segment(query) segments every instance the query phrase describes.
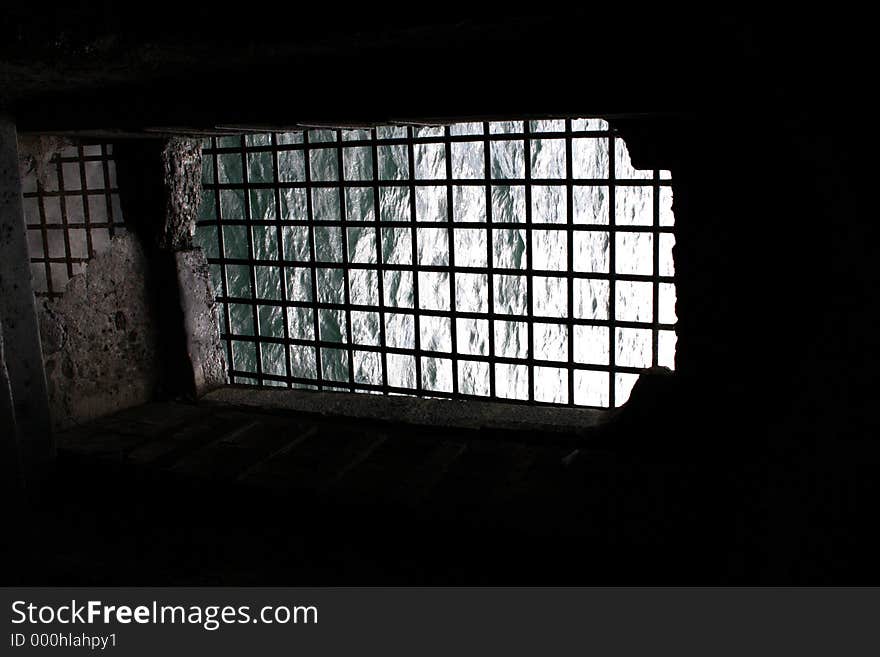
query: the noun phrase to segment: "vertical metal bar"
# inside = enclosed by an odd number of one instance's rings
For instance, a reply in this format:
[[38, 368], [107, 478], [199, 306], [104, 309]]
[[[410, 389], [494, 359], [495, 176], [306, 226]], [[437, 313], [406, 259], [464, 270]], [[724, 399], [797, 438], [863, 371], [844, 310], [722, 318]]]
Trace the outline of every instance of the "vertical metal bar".
[[659, 318], [659, 221], [659, 170], [654, 169], [653, 174], [652, 197], [652, 221], [653, 227], [652, 238], [653, 254], [652, 258], [653, 262], [652, 301], [652, 366], [658, 366]]
[[572, 152], [571, 119], [566, 119], [565, 124], [566, 137], [565, 141], [566, 175], [566, 204], [567, 212], [566, 216], [567, 230], [567, 305], [568, 365], [567, 379], [568, 389], [568, 405], [574, 405], [575, 384], [574, 363], [575, 331], [573, 319], [574, 315], [574, 279], [572, 275], [574, 271], [574, 226], [573, 171]]
[[[531, 159], [531, 131], [530, 120], [523, 121], [524, 129], [524, 162], [525, 184], [525, 217], [527, 241], [526, 248], [527, 300], [527, 325], [528, 345], [527, 356], [530, 360], [534, 360], [534, 301], [533, 247], [532, 208]], [[535, 379], [534, 364], [530, 363], [527, 368], [528, 374], [528, 401], [534, 401], [534, 386]]]
[[[224, 299], [229, 299], [229, 292], [224, 238], [221, 211], [221, 205], [219, 185], [219, 160], [216, 150], [217, 145], [216, 138], [211, 138], [212, 148], [211, 154], [213, 161], [213, 178], [215, 202], [215, 215], [217, 226], [218, 243], [220, 256], [221, 278], [222, 291]], [[223, 310], [227, 334], [231, 337], [226, 341], [227, 355], [227, 361], [230, 372], [230, 379], [234, 382], [231, 372], [235, 368], [233, 359], [231, 314], [228, 301], [223, 301]], [[105, 182], [108, 177], [107, 169], [105, 165]], [[109, 206], [110, 201], [108, 192], [107, 201]]]
[[312, 303], [313, 325], [315, 345], [316, 376], [319, 390], [323, 389], [322, 357], [321, 348], [317, 344], [320, 340], [320, 327], [318, 305], [317, 260], [314, 235], [315, 225], [313, 211], [309, 138], [310, 130], [303, 130], [303, 137], [304, 149], [303, 147], [306, 187], [305, 185], [306, 196], [307, 216], [312, 285]]
[[488, 274], [488, 305], [489, 317], [488, 321], [489, 391], [490, 398], [496, 398], [495, 354], [494, 323], [493, 315], [495, 311], [494, 304], [494, 276], [493, 272], [494, 264], [493, 229], [493, 203], [491, 167], [491, 155], [490, 126], [489, 122], [483, 122], [484, 150], [484, 172], [486, 187], [487, 262]]
[[[107, 212], [108, 232], [111, 239], [115, 236], [116, 217], [114, 217], [110, 177], [109, 172], [110, 156], [108, 149], [107, 144], [101, 144], [101, 156], [102, 170], [104, 178], [104, 193]], [[215, 184], [217, 180], [216, 175], [216, 153], [215, 156]]]
[[416, 188], [415, 181], [414, 130], [412, 126], [407, 126], [407, 153], [409, 180], [409, 192], [410, 214], [412, 257], [413, 300], [414, 308], [414, 335], [416, 378], [415, 387], [418, 392], [423, 392], [423, 379], [420, 332], [420, 303], [417, 265], [418, 261], [417, 236]]
[[615, 389], [616, 367], [615, 359], [616, 303], [616, 233], [615, 229], [616, 223], [616, 170], [615, 155], [616, 147], [614, 131], [609, 127], [608, 148], [609, 154], [609, 288], [609, 408], [615, 408]]
[[83, 205], [83, 214], [85, 227], [86, 243], [87, 248], [86, 250], [87, 258], [93, 257], [94, 253], [92, 241], [90, 215], [88, 200], [87, 178], [86, 177], [83, 147], [79, 145], [78, 149], [81, 189], [81, 193]]
[[377, 142], [378, 136], [378, 129], [374, 127], [371, 131], [371, 152], [373, 167], [373, 191], [374, 219], [376, 250], [376, 264], [379, 319], [379, 338], [381, 349], [381, 361], [382, 389], [384, 394], [388, 394], [387, 359], [385, 327], [384, 283], [381, 212], [379, 176], [379, 163]]
[[70, 244], [68, 228], [68, 223], [66, 205], [66, 198], [63, 176], [63, 170], [60, 155], [54, 156], [56, 170], [58, 178], [59, 197], [65, 252], [65, 257], [68, 279], [73, 276]]
[[[279, 164], [277, 144], [277, 135], [273, 131], [271, 135], [273, 179], [273, 187], [275, 203], [275, 213], [277, 248], [277, 255], [280, 278], [282, 300], [286, 302], [289, 298], [287, 291], [287, 269], [283, 266], [284, 256], [284, 238], [282, 225], [280, 221], [281, 207], [279, 180]], [[292, 366], [290, 352], [290, 334], [288, 312], [287, 306], [281, 306], [283, 317], [286, 382], [287, 387], [291, 387]]]
[[445, 164], [447, 203], [447, 228], [449, 277], [450, 309], [451, 315], [449, 319], [451, 336], [452, 389], [453, 397], [457, 397], [459, 392], [458, 379], [458, 357], [456, 319], [456, 288], [454, 234], [453, 211], [453, 187], [450, 182], [453, 178], [451, 144], [449, 139], [450, 135], [450, 129], [447, 125], [444, 129], [445, 143]]
[[[242, 176], [245, 211], [245, 222], [249, 260], [253, 261], [255, 257], [251, 220], [252, 216], [250, 204], [249, 171], [245, 137], [243, 134], [240, 138], [240, 155], [242, 162]], [[264, 385], [262, 366], [262, 343], [260, 339], [261, 333], [257, 300], [259, 296], [257, 286], [255, 267], [251, 264], [248, 268], [252, 293], [251, 305], [254, 331], [256, 358], [256, 376], [258, 385]]]
[[51, 266], [49, 258], [48, 233], [47, 223], [45, 213], [44, 198], [42, 182], [37, 175], [37, 197], [40, 220], [42, 238], [44, 262], [47, 279], [47, 294], [49, 298], [54, 296], [52, 283]]
[[345, 310], [344, 311], [345, 318], [347, 353], [349, 388], [351, 392], [355, 392], [354, 381], [353, 344], [351, 314], [350, 291], [348, 276], [349, 268], [348, 264], [349, 260], [347, 232], [347, 192], [344, 184], [345, 180], [342, 139], [342, 130], [336, 130], [337, 145], [336, 149], [337, 155], [337, 163], [339, 186], [340, 216], [343, 225], [340, 228], [341, 241], [342, 245], [343, 285]]

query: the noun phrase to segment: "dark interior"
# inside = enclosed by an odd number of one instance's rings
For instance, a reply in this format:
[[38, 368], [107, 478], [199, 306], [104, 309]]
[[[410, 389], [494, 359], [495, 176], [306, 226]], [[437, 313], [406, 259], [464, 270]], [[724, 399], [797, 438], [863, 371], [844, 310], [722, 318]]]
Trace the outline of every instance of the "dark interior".
[[[870, 129], [856, 111], [869, 88], [864, 17], [844, 14], [648, 9], [619, 5], [562, 10], [419, 8], [344, 13], [338, 7], [257, 9], [244, 17], [208, 9], [149, 10], [130, 17], [120, 3], [69, 3], [53, 13], [23, 6], [5, 11], [0, 29], [0, 102], [21, 133], [77, 135], [117, 142], [136, 167], [150, 167], [162, 136], [239, 126], [280, 128], [312, 123], [359, 125], [395, 120], [606, 115], [625, 138], [637, 167], [672, 169], [675, 195], [678, 340], [675, 373], [642, 377], [627, 405], [599, 430], [568, 433], [426, 426], [395, 421], [374, 422], [180, 401], [172, 357], [155, 405], [58, 437], [59, 455], [35, 500], [13, 504], [11, 530], [4, 531], [6, 584], [731, 584], [876, 584], [880, 576], [874, 532], [879, 456], [874, 408], [877, 346], [874, 213], [859, 201], [870, 187], [856, 182]], [[216, 436], [218, 418], [248, 426], [249, 441], [308, 435], [292, 471], [324, 473], [281, 488], [243, 483], [238, 474], [203, 477], [171, 458], [134, 462], [132, 449], [186, 432]], [[133, 221], [154, 199], [146, 175], [122, 198]]]

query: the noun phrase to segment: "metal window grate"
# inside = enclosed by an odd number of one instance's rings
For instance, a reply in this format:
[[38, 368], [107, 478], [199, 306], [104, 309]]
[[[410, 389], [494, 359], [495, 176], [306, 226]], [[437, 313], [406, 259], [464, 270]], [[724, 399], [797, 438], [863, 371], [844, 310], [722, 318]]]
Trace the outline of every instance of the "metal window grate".
[[221, 333], [227, 347], [232, 382], [337, 390], [459, 398], [495, 398], [527, 403], [609, 407], [624, 403], [639, 372], [652, 364], [672, 367], [675, 341], [672, 190], [670, 172], [634, 170], [624, 143], [603, 119], [551, 119], [457, 124], [446, 126], [387, 126], [366, 130], [311, 129], [300, 133], [257, 134], [207, 139], [203, 155], [204, 195], [196, 239], [207, 252], [218, 301], [222, 303]]
[[57, 297], [61, 295], [68, 280], [79, 273], [91, 257], [108, 247], [111, 239], [118, 232], [124, 230], [111, 145], [85, 145], [69, 147], [52, 156], [44, 168], [42, 178], [34, 170], [23, 178], [23, 199], [28, 235], [28, 244], [35, 295], [39, 297]]

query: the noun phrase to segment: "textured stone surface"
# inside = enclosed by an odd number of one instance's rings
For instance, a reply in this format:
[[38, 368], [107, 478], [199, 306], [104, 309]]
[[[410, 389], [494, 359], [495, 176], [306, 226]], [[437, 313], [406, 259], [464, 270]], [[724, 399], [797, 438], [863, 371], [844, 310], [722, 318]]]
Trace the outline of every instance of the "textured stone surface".
[[157, 356], [156, 318], [149, 299], [147, 263], [142, 249], [133, 235], [114, 237], [110, 250], [94, 257], [82, 274], [71, 279], [60, 298], [44, 302], [40, 310], [40, 323], [53, 428], [63, 428], [122, 409], [150, 401], [159, 376], [159, 360]]
[[43, 375], [42, 361], [26, 240], [26, 230], [23, 212], [16, 129], [14, 124], [0, 116], [0, 317], [7, 353], [16, 356], [8, 361], [7, 370], [12, 392], [16, 422], [29, 459], [36, 464], [52, 457], [52, 444], [47, 419], [46, 383]]
[[205, 254], [199, 249], [187, 251], [180, 251], [175, 254], [180, 300], [187, 343], [187, 352], [192, 368], [196, 392], [198, 396], [228, 382], [225, 352], [220, 341], [218, 309], [210, 282], [210, 274]]
[[158, 237], [160, 248], [177, 250], [191, 248], [195, 231], [195, 223], [201, 199], [201, 146], [199, 140], [180, 138], [170, 138], [162, 154], [166, 188], [166, 215], [164, 224]]

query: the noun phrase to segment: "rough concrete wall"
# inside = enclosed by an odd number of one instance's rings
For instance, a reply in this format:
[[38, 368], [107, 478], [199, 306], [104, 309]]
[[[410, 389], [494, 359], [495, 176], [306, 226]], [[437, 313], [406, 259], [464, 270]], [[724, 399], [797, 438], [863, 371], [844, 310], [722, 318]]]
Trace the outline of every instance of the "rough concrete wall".
[[166, 188], [166, 214], [158, 237], [160, 249], [191, 249], [195, 230], [195, 224], [201, 199], [202, 156], [200, 142], [194, 139], [172, 138], [168, 142], [162, 154]]
[[210, 282], [210, 274], [205, 254], [199, 249], [175, 253], [181, 307], [186, 335], [187, 354], [191, 364], [196, 394], [201, 395], [227, 383], [227, 374], [225, 352], [219, 338], [219, 311]]
[[56, 430], [151, 400], [159, 375], [156, 319], [148, 293], [149, 278], [146, 257], [135, 236], [128, 234], [113, 238], [110, 249], [91, 260], [83, 273], [71, 279], [62, 297], [44, 302], [40, 309], [40, 323], [52, 423]]

